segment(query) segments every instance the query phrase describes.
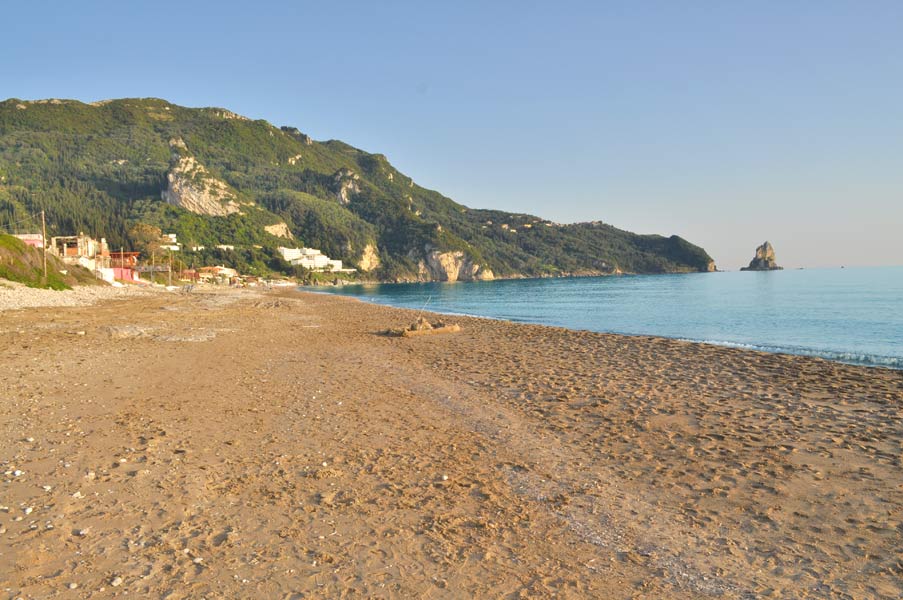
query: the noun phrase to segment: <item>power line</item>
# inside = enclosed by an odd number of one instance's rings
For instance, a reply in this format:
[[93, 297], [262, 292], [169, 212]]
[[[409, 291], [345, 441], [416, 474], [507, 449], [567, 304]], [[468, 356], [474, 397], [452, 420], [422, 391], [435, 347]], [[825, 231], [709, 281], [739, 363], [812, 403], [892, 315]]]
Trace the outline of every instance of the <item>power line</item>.
[[5, 223], [2, 227], [6, 231], [11, 233], [13, 229], [20, 225], [23, 225], [27, 223], [36, 226], [38, 222], [38, 219], [42, 211], [38, 211], [38, 212], [31, 214], [24, 218], [17, 221], [9, 222]]

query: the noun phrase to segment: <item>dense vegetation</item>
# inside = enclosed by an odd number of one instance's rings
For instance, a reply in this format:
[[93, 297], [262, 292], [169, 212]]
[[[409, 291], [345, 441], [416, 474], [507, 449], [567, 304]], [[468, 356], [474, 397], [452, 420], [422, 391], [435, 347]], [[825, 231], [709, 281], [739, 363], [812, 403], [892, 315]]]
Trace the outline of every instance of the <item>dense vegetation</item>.
[[[176, 234], [185, 246], [235, 245], [237, 250], [181, 257], [190, 262], [218, 261], [259, 271], [272, 270], [292, 271], [273, 250], [280, 245], [307, 245], [356, 267], [368, 245], [378, 250], [381, 266], [373, 275], [386, 280], [418, 277], [418, 264], [429, 250], [457, 250], [501, 276], [604, 272], [662, 272], [707, 270], [711, 260], [704, 250], [678, 237], [640, 236], [600, 223], [557, 225], [533, 216], [467, 208], [433, 191], [424, 189], [393, 168], [383, 155], [367, 153], [337, 141], [313, 142], [296, 129], [247, 120], [222, 109], [189, 109], [156, 99], [126, 99], [88, 105], [74, 101], [23, 101], [12, 99], [0, 103], [0, 231], [28, 228], [36, 212], [46, 210], [49, 235], [67, 235], [82, 231], [108, 240], [112, 248], [138, 246], [131, 233], [137, 224], [151, 225]], [[242, 212], [220, 217], [196, 214], [160, 200], [174, 159], [172, 140], [180, 140], [207, 172], [234, 190]], [[290, 242], [266, 232], [264, 226], [285, 222], [297, 240]], [[346, 204], [338, 200], [341, 184], [353, 178]]]

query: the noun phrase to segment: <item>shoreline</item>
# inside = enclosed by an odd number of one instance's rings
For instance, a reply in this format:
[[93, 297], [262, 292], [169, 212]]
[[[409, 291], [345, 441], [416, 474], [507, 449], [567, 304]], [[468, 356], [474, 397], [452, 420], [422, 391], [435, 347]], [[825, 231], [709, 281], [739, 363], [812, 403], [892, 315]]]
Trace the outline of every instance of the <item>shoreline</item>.
[[[790, 356], [802, 356], [847, 365], [873, 369], [885, 369], [893, 371], [903, 371], [903, 357], [861, 353], [853, 351], [772, 345], [765, 343], [737, 342], [726, 340], [706, 340], [656, 334], [634, 333], [615, 331], [601, 331], [590, 329], [582, 329], [532, 321], [519, 321], [498, 317], [450, 311], [433, 311], [428, 312], [453, 317], [478, 318], [517, 324], [528, 324], [547, 327], [559, 327], [575, 332], [585, 332], [644, 338], [659, 338], [751, 352], [759, 352], [767, 354]], [[297, 291], [350, 298], [369, 304], [405, 310], [419, 310], [414, 308], [406, 307], [350, 294], [315, 289], [319, 286], [297, 286]], [[361, 283], [352, 285], [366, 286], [389, 285], [380, 283]], [[844, 359], [843, 356], [852, 356], [869, 357], [866, 359]], [[425, 284], [446, 283], [444, 282], [421, 282]], [[416, 284], [390, 284], [393, 285], [417, 285]]]
[[0, 586], [19, 596], [82, 594], [127, 592], [153, 597], [430, 596], [724, 598], [834, 596], [897, 598], [903, 591], [898, 558], [903, 500], [900, 451], [903, 447], [903, 377], [899, 371], [854, 366], [801, 356], [761, 353], [646, 336], [626, 336], [470, 317], [454, 318], [461, 332], [407, 339], [382, 336], [384, 329], [407, 326], [419, 312], [300, 290], [160, 294], [86, 307], [0, 312], [0, 388], [8, 390], [0, 431], [4, 477], [0, 517]]

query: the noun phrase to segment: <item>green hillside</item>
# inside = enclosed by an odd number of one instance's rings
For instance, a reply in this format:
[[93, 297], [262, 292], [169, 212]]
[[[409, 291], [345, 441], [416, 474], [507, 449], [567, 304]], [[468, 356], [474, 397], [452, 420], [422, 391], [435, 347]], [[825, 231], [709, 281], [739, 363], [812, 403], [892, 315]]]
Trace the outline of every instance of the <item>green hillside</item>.
[[[366, 153], [338, 141], [315, 142], [293, 127], [276, 127], [263, 120], [251, 121], [220, 108], [183, 108], [158, 99], [126, 99], [92, 104], [63, 100], [29, 102], [12, 99], [0, 103], [0, 231], [7, 231], [39, 210], [46, 210], [50, 236], [84, 232], [107, 239], [112, 247], [137, 248], [132, 228], [142, 222], [176, 234], [186, 246], [207, 246], [203, 258], [259, 269], [288, 269], [275, 253], [275, 247], [307, 245], [361, 269], [367, 277], [392, 280], [534, 276], [576, 273], [707, 271], [712, 265], [706, 251], [676, 236], [640, 236], [600, 223], [558, 225], [533, 216], [467, 208], [432, 190], [422, 188], [394, 168], [383, 155]], [[284, 222], [295, 238], [292, 242], [275, 234]], [[235, 251], [210, 251], [217, 244], [236, 245]]]

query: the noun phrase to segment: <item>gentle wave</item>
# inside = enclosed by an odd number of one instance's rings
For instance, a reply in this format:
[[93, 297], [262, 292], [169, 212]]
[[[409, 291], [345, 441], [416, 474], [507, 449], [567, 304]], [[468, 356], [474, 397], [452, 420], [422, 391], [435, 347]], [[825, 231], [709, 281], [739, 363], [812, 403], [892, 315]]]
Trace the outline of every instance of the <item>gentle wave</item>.
[[471, 284], [436, 284], [349, 286], [320, 291], [350, 295], [376, 303], [462, 316], [471, 316], [626, 335], [650, 335], [767, 352], [802, 355], [858, 365], [903, 370], [903, 267], [836, 269], [773, 272], [769, 274], [721, 273], [700, 275], [640, 276], [569, 279], [517, 280]]
[[[708, 344], [725, 347], [773, 353], [809, 356], [854, 365], [874, 367], [882, 367], [903, 370], [903, 358], [897, 357], [792, 346], [754, 344], [708, 339], [696, 339], [681, 337], [670, 337], [682, 341]], [[433, 308], [430, 312], [453, 316], [479, 318], [506, 321], [518, 323], [528, 323], [550, 325], [533, 319], [494, 317], [465, 312], [445, 310], [440, 310]], [[362, 298], [366, 302], [411, 309], [407, 305], [395, 303], [377, 298]], [[612, 330], [599, 330], [600, 333], [611, 333], [619, 335], [638, 336], [649, 335], [623, 332]]]
[[720, 340], [702, 339], [676, 338], [682, 341], [701, 343], [733, 348], [766, 352], [808, 356], [844, 363], [865, 366], [877, 366], [903, 370], [903, 358], [899, 357], [876, 355], [871, 354], [789, 346], [763, 345], [733, 342]]

